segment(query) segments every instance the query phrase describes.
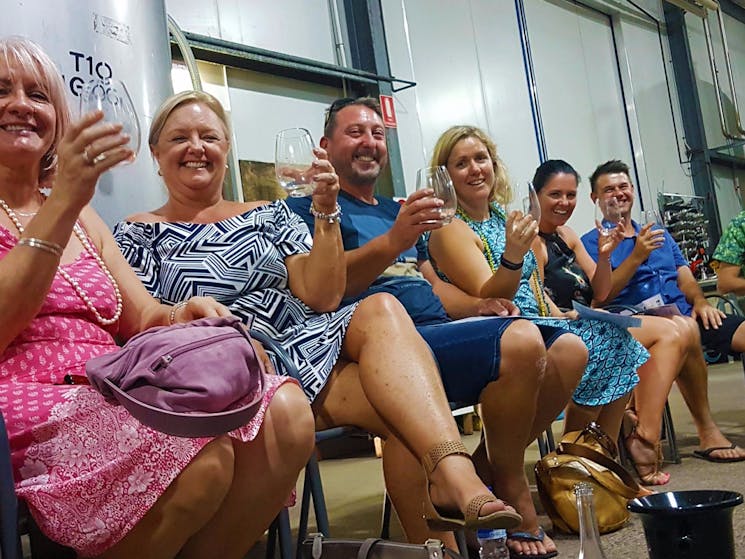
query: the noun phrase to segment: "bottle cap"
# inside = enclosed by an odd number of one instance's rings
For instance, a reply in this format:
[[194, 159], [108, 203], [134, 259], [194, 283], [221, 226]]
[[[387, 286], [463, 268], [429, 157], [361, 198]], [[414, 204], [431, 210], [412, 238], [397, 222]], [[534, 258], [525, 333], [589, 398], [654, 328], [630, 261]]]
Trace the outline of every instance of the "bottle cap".
[[481, 540], [500, 539], [506, 539], [507, 533], [505, 529], [478, 529], [477, 532], [477, 539]]

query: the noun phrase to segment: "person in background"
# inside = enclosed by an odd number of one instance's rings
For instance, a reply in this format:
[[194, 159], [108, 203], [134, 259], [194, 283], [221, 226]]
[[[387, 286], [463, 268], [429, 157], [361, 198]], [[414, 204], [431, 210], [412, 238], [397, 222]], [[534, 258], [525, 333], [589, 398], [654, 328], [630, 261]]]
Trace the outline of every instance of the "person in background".
[[267, 391], [257, 415], [245, 426], [216, 438], [180, 438], [157, 432], [139, 423], [122, 406], [111, 403], [85, 382], [85, 361], [118, 350], [115, 338], [124, 340], [150, 327], [205, 317], [230, 315], [227, 308], [208, 297], [189, 297], [178, 308], [159, 303], [148, 294], [120, 253], [108, 228], [88, 205], [101, 173], [135, 157], [120, 124], [102, 122], [102, 112], [90, 113], [71, 124], [60, 73], [40, 47], [24, 38], [0, 38], [0, 311], [0, 406], [8, 429], [17, 496], [25, 502], [39, 527], [52, 540], [73, 548], [80, 557], [206, 557], [208, 547], [223, 557], [242, 557], [282, 507], [314, 445], [312, 414], [300, 387], [282, 377], [267, 376]]
[[[514, 505], [523, 517], [523, 524], [511, 533], [511, 547], [518, 556], [552, 557], [557, 549], [539, 525], [524, 472], [524, 448], [547, 428], [567, 402], [586, 364], [586, 350], [579, 339], [553, 326], [537, 326], [515, 315], [515, 307], [510, 301], [469, 296], [435, 278], [432, 286], [416, 269], [417, 252], [412, 248], [422, 233], [442, 226], [436, 201], [427, 190], [414, 193], [401, 205], [386, 197], [375, 195], [376, 181], [388, 162], [385, 132], [377, 99], [364, 98], [336, 100], [328, 110], [322, 144], [340, 177], [341, 227], [348, 271], [347, 300], [356, 300], [381, 291], [394, 294], [403, 304], [436, 357], [449, 400], [469, 404], [480, 403], [486, 443], [474, 452], [484, 479], [488, 479], [498, 495]], [[451, 320], [437, 295], [441, 296], [454, 317], [498, 313], [502, 317], [463, 322]], [[308, 221], [309, 198], [288, 199], [289, 206]], [[406, 525], [407, 536], [428, 537], [423, 526]], [[406, 515], [407, 500], [391, 496], [398, 513]], [[415, 487], [423, 482], [412, 476], [405, 484]]]
[[[648, 309], [664, 305], [673, 305], [679, 314], [670, 316], [684, 339], [687, 350], [683, 363], [678, 385], [694, 420], [699, 437], [700, 449], [693, 452], [696, 456], [714, 462], [731, 462], [745, 460], [745, 451], [727, 439], [713, 420], [708, 400], [708, 371], [702, 348], [702, 342], [709, 348], [725, 353], [745, 351], [745, 317], [729, 317], [709, 304], [687, 265], [676, 243], [667, 231], [650, 223], [641, 225], [632, 220], [631, 215], [635, 197], [634, 187], [629, 176], [629, 166], [618, 160], [610, 160], [598, 166], [590, 177], [592, 199], [616, 197], [622, 215], [623, 239], [610, 256], [611, 284], [608, 294], [602, 299], [595, 294], [597, 303], [627, 305]], [[594, 229], [580, 237], [591, 259], [598, 261], [598, 231]]]
[[499, 500], [481, 482], [460, 437], [445, 396], [435, 362], [402, 306], [392, 297], [382, 293], [339, 309], [346, 284], [346, 270], [339, 224], [338, 178], [323, 149], [317, 149], [312, 169], [315, 185], [312, 197], [314, 240], [303, 222], [283, 201], [240, 203], [225, 200], [222, 195], [229, 147], [229, 124], [223, 108], [215, 98], [206, 93], [189, 91], [169, 97], [158, 109], [150, 129], [149, 145], [169, 194], [163, 207], [133, 216], [116, 226], [115, 235], [124, 254], [151, 293], [165, 301], [178, 302], [198, 293], [211, 295], [256, 329], [275, 339], [297, 366], [319, 429], [352, 424], [387, 439], [383, 467], [394, 479], [408, 457], [413, 455], [427, 483], [410, 494], [412, 514], [438, 529], [452, 530], [464, 524], [470, 527], [511, 527], [520, 523], [521, 517]]
[[745, 210], [734, 217], [725, 230], [713, 254], [712, 259], [716, 267], [717, 277], [717, 290], [723, 294], [732, 293], [738, 296], [745, 295], [745, 279], [742, 275], [742, 267], [745, 262]]
[[[567, 225], [576, 207], [579, 175], [570, 164], [562, 160], [547, 160], [537, 168], [532, 181], [540, 204], [539, 241], [534, 251], [543, 276], [546, 291], [559, 308], [570, 309], [574, 301], [590, 307], [596, 294], [601, 299], [606, 297], [610, 289], [610, 255], [623, 236], [622, 224], [600, 239], [598, 263], [589, 256], [575, 231]], [[624, 442], [642, 483], [646, 485], [663, 485], [669, 481], [669, 474], [660, 471], [659, 454], [661, 420], [670, 387], [679, 375], [686, 350], [683, 338], [676, 325], [661, 317], [643, 316], [641, 327], [628, 330], [650, 352], [650, 359], [638, 369], [640, 381], [634, 390], [632, 403], [625, 413], [623, 428]]]

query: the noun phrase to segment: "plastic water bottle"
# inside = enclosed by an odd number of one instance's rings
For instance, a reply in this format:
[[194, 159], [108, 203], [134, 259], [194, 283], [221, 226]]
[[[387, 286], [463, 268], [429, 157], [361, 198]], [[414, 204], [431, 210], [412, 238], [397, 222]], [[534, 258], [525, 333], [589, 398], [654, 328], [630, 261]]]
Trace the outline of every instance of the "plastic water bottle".
[[477, 537], [479, 544], [479, 555], [480, 559], [510, 559], [509, 549], [506, 543], [507, 537], [506, 529], [479, 529], [477, 532]]

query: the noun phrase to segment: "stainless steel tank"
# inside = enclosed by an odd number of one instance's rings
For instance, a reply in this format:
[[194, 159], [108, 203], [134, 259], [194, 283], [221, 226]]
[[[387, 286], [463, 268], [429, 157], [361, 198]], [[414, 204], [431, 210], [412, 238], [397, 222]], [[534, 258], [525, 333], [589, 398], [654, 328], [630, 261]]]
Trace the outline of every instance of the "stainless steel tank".
[[64, 77], [73, 113], [77, 113], [79, 91], [83, 84], [93, 78], [113, 77], [123, 81], [129, 91], [138, 114], [142, 135], [141, 148], [135, 163], [118, 167], [104, 174], [99, 183], [93, 205], [110, 226], [130, 213], [152, 209], [161, 205], [165, 199], [165, 190], [158, 176], [147, 145], [147, 132], [156, 108], [172, 91], [170, 75], [171, 65], [165, 0], [3, 0], [0, 9], [0, 36], [22, 35], [40, 44], [57, 64]]

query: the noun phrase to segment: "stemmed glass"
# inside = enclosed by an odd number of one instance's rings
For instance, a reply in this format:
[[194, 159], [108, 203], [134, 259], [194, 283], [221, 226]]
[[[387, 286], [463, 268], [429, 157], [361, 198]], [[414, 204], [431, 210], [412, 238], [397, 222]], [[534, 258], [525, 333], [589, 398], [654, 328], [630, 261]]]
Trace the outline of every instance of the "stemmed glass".
[[654, 229], [656, 227], [660, 229], [664, 228], [664, 224], [662, 220], [659, 212], [653, 209], [645, 210], [644, 215], [646, 223], [651, 223]]
[[299, 197], [312, 194], [314, 188], [313, 183], [312, 165], [315, 159], [313, 151], [313, 141], [309, 131], [303, 128], [289, 128], [278, 132], [275, 139], [275, 173], [280, 184], [290, 197]]
[[517, 210], [522, 212], [525, 215], [530, 215], [534, 218], [536, 222], [540, 222], [541, 212], [540, 203], [532, 182], [528, 181], [527, 182], [518, 184], [514, 189], [514, 197], [507, 209], [507, 213]]
[[437, 167], [427, 167], [419, 169], [417, 173], [417, 190], [428, 188], [434, 190], [434, 197], [443, 201], [443, 205], [439, 207], [440, 219], [428, 221], [425, 223], [435, 223], [440, 222], [444, 225], [451, 222], [455, 214], [457, 207], [457, 200], [455, 190], [450, 176], [447, 170], [442, 165]]
[[598, 198], [595, 203], [595, 220], [599, 228], [600, 234], [606, 236], [611, 235], [616, 226], [621, 220], [621, 210], [617, 198], [611, 196], [604, 199]]
[[[123, 127], [121, 132], [131, 137], [127, 145], [136, 155], [139, 151], [141, 140], [141, 133], [138, 116], [136, 112], [130, 95], [124, 83], [118, 79], [108, 78], [104, 79], [93, 79], [86, 83], [82, 88], [79, 95], [79, 110], [81, 116], [92, 111], [99, 110], [104, 113], [104, 121], [112, 123], [121, 123]], [[106, 157], [102, 153], [98, 158]], [[131, 163], [127, 159], [123, 164]]]

